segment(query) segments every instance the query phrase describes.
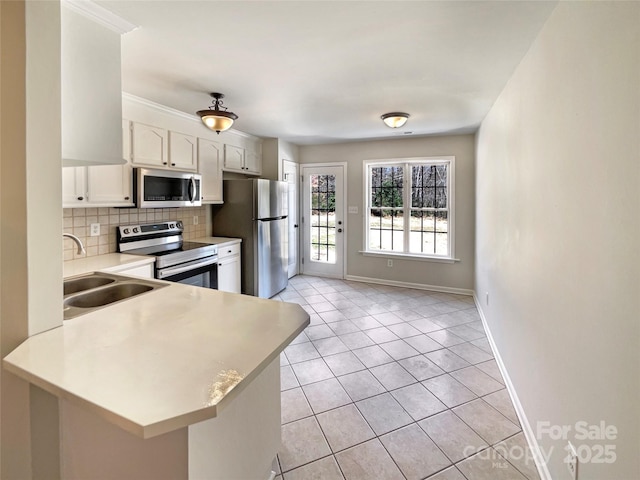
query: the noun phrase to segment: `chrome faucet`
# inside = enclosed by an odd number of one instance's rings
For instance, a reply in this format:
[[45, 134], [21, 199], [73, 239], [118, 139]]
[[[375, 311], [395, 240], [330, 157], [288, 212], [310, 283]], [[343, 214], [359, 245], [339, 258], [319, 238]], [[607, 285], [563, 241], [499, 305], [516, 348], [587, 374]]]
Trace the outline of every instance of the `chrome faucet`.
[[63, 237], [67, 237], [71, 239], [76, 243], [77, 247], [78, 247], [77, 251], [77, 255], [86, 254], [86, 252], [82, 242], [78, 237], [72, 234], [68, 233], [63, 233]]

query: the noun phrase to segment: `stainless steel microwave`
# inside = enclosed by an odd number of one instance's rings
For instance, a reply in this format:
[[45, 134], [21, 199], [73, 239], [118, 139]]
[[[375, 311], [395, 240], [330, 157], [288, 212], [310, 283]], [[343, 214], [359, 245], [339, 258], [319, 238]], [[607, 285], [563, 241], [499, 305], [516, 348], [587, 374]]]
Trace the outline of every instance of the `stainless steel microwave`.
[[137, 208], [160, 208], [201, 206], [201, 175], [193, 173], [141, 168], [134, 168], [134, 184], [136, 204]]

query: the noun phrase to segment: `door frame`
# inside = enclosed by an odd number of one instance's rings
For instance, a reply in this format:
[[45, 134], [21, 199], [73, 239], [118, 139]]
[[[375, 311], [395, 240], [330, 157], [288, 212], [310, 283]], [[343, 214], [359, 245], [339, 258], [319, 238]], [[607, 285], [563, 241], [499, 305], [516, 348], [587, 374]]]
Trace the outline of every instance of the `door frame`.
[[[296, 197], [295, 201], [297, 208], [297, 214], [295, 219], [292, 219], [290, 215], [289, 220], [294, 220], [296, 224], [300, 225], [301, 197], [301, 188], [300, 178], [301, 164], [292, 160], [281, 158], [280, 180], [282, 181], [289, 182], [285, 177], [286, 173], [284, 172], [285, 162], [295, 165], [296, 169], [296, 174], [294, 180], [296, 187]], [[300, 258], [301, 260], [301, 241], [300, 228], [298, 228], [297, 242], [295, 246], [296, 252], [296, 258], [295, 273], [290, 278], [301, 273], [302, 272]]]
[[[348, 162], [322, 162], [318, 163], [309, 163], [299, 164], [301, 168], [300, 175], [301, 180], [299, 209], [301, 217], [307, 213], [302, 211], [304, 208], [304, 200], [303, 198], [305, 185], [304, 182], [304, 168], [311, 168], [334, 167], [338, 166], [342, 168], [343, 172], [343, 183], [342, 187], [343, 193], [342, 211], [344, 238], [342, 248], [342, 260], [343, 266], [341, 279], [345, 279], [347, 275], [347, 249], [349, 228], [347, 216], [348, 209], [347, 204], [348, 191], [347, 188]], [[300, 246], [299, 251], [300, 274], [304, 274], [304, 259], [302, 256], [305, 252], [304, 244], [306, 236], [307, 223], [300, 223], [304, 225], [304, 231], [299, 237]], [[338, 278], [336, 277], [326, 277], [329, 278]]]

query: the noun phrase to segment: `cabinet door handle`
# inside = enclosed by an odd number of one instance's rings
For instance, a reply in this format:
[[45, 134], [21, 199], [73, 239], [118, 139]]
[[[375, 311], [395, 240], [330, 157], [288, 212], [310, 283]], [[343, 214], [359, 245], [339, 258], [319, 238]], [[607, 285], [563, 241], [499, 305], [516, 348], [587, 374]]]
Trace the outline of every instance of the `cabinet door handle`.
[[77, 200], [81, 201], [85, 198], [83, 196], [79, 196], [78, 198], [77, 196]]
[[177, 165], [175, 163], [171, 163], [172, 167], [173, 166]]
[[124, 197], [124, 200], [129, 200], [129, 198], [131, 197], [128, 196]]
[[167, 165], [169, 163], [167, 162], [163, 162], [163, 165]]

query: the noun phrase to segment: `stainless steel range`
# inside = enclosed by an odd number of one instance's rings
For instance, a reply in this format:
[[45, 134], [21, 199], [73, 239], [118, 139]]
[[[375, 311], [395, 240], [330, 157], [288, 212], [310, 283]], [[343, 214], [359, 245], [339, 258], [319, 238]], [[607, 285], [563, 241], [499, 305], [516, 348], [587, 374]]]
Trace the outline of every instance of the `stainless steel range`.
[[125, 253], [156, 256], [155, 278], [198, 286], [217, 289], [217, 271], [218, 249], [215, 245], [183, 241], [183, 224], [179, 221], [169, 221], [162, 223], [119, 226], [117, 232], [118, 252]]

